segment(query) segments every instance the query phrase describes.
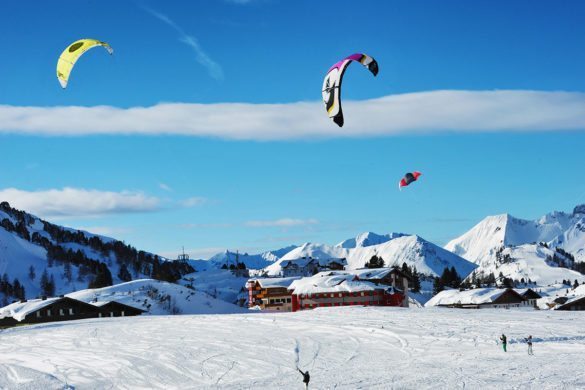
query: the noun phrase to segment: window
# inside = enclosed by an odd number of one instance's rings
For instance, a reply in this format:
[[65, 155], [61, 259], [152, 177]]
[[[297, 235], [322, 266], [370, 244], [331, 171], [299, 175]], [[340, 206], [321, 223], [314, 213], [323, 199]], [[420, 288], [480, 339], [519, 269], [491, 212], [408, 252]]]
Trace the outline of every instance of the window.
[[365, 295], [364, 292], [361, 292], [361, 296], [364, 296]]
[[121, 311], [121, 316], [125, 316], [125, 311]]
[[59, 309], [59, 314], [60, 316], [64, 316], [64, 309]]
[[36, 317], [39, 318], [41, 317], [41, 312], [39, 311], [36, 312]]
[[73, 308], [69, 308], [69, 315], [73, 315], [74, 313], [74, 309]]
[[110, 312], [110, 317], [114, 317], [114, 312]]
[[52, 314], [52, 313], [51, 309], [47, 309], [47, 316], [51, 316]]

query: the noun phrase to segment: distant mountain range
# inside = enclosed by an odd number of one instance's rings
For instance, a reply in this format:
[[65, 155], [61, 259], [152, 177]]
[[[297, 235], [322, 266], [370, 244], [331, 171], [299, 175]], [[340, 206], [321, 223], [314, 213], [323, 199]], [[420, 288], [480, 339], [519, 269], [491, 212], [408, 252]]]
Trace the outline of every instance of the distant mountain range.
[[579, 205], [570, 213], [554, 211], [534, 221], [516, 218], [508, 214], [487, 217], [467, 232], [445, 245], [446, 249], [478, 265], [476, 272], [487, 274], [493, 272], [497, 277], [501, 271], [502, 275], [514, 279], [529, 279], [544, 285], [567, 280], [585, 280], [585, 276], [576, 270], [584, 271], [585, 253], [585, 205]]

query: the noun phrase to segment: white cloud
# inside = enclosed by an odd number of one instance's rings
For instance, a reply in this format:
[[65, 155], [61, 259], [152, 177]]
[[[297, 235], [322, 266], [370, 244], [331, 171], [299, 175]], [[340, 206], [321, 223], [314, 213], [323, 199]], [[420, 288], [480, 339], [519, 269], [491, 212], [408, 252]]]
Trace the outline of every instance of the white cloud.
[[302, 102], [283, 104], [220, 103], [204, 104], [169, 103], [146, 107], [119, 108], [107, 106], [83, 107], [74, 106], [56, 107], [33, 107], [0, 105], [0, 133], [11, 133], [62, 136], [77, 136], [95, 134], [179, 135], [215, 137], [237, 140], [276, 140], [376, 136], [388, 136], [400, 134], [420, 134], [453, 132], [548, 131], [585, 130], [585, 93], [570, 92], [514, 91], [432, 91], [388, 96], [369, 100], [344, 102], [346, 125], [341, 129], [328, 119], [321, 102]]
[[159, 188], [163, 190], [168, 192], [172, 192], [174, 190], [171, 187], [164, 183], [159, 183]]
[[203, 197], [190, 197], [181, 201], [181, 205], [185, 207], [193, 207], [201, 205], [207, 201], [207, 199]]
[[139, 192], [124, 191], [118, 192], [91, 190], [66, 187], [65, 188], [34, 191], [25, 191], [14, 188], [0, 189], [0, 200], [9, 202], [11, 206], [34, 214], [43, 217], [66, 217], [97, 216], [107, 214], [156, 211], [160, 206], [160, 200], [155, 197], [151, 197]]
[[144, 7], [145, 10], [155, 17], [171, 27], [179, 34], [179, 40], [192, 48], [196, 55], [196, 59], [199, 64], [206, 68], [211, 76], [212, 77], [217, 80], [223, 80], [224, 76], [221, 66], [210, 58], [208, 54], [204, 51], [199, 42], [196, 38], [185, 33], [183, 29], [171, 19], [165, 15], [149, 8]]
[[251, 227], [290, 227], [299, 226], [314, 225], [320, 223], [315, 219], [301, 219], [285, 218], [280, 219], [272, 220], [257, 220], [247, 221], [244, 225]]

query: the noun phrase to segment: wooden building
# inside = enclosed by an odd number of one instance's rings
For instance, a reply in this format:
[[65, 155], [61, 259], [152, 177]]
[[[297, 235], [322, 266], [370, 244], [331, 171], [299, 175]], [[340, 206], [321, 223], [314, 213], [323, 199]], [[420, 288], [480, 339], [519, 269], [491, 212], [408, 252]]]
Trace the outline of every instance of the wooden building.
[[299, 277], [289, 277], [287, 278], [261, 278], [251, 279], [247, 282], [248, 296], [248, 303], [249, 307], [258, 307], [263, 310], [282, 311], [292, 311], [292, 296], [288, 289], [288, 288], [292, 282], [299, 279]]
[[542, 298], [542, 296], [533, 290], [529, 288], [525, 289], [513, 289], [524, 298], [524, 306], [537, 308], [537, 300], [541, 298]]
[[74, 320], [100, 317], [107, 313], [113, 312], [119, 314], [113, 316], [119, 316], [123, 311], [125, 315], [138, 315], [143, 313], [143, 311], [132, 307], [115, 302], [106, 302], [101, 307], [82, 301], [67, 297], [56, 297], [35, 299], [18, 301], [0, 309], [0, 327], [14, 326], [20, 324], [31, 324], [49, 322]]
[[426, 307], [435, 306], [441, 307], [477, 309], [484, 308], [501, 308], [505, 309], [526, 307], [526, 300], [517, 292], [510, 288], [505, 289], [491, 288], [481, 288], [477, 289], [467, 290], [461, 291], [456, 289], [450, 290], [445, 290], [440, 292], [431, 298], [425, 305]]
[[556, 308], [556, 310], [575, 311], [581, 311], [585, 310], [585, 296], [579, 296], [567, 300], [566, 302]]
[[144, 310], [115, 301], [99, 301], [89, 303], [99, 309], [98, 317], [114, 317], [135, 316], [143, 314], [145, 312]]

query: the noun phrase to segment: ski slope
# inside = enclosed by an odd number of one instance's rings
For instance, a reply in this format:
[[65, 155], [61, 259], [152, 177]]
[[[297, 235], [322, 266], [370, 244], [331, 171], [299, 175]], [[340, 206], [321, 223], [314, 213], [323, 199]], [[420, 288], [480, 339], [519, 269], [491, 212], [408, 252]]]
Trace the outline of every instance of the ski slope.
[[[157, 316], [95, 319], [13, 328], [0, 332], [0, 388], [87, 389], [101, 388], [214, 389], [302, 389], [301, 376], [295, 369], [296, 365], [311, 373], [311, 389], [568, 389], [585, 388], [585, 361], [582, 357], [585, 347], [585, 313], [491, 309], [481, 310], [376, 308], [350, 307], [278, 314], [257, 313], [224, 315]], [[522, 339], [530, 334], [534, 337], [534, 356], [528, 356]], [[508, 352], [504, 353], [496, 341], [503, 331], [509, 338]]]

